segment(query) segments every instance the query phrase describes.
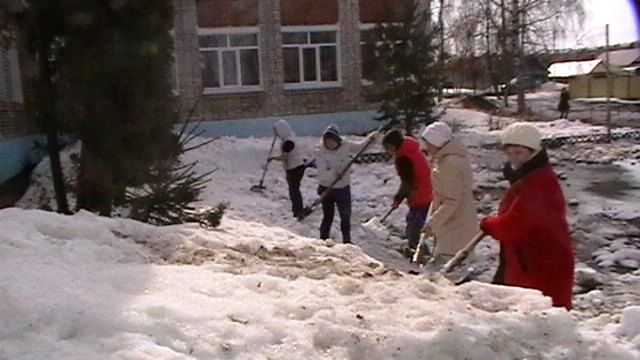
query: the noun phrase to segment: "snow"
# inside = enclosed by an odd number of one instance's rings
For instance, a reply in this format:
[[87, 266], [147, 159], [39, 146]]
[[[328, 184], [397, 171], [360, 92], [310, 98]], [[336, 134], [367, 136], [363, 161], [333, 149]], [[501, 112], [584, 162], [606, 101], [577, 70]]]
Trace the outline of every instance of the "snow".
[[633, 339], [640, 335], [640, 306], [631, 306], [624, 309], [622, 313], [622, 317], [621, 322], [624, 334], [630, 339]]
[[568, 78], [582, 75], [591, 74], [596, 68], [600, 67], [598, 72], [602, 72], [604, 67], [605, 66], [599, 66], [604, 62], [600, 59], [594, 59], [596, 60], [578, 61], [572, 61], [552, 63], [548, 68], [549, 78]]
[[[341, 245], [338, 215], [334, 221], [330, 241], [317, 240], [321, 215], [319, 209], [301, 222], [292, 217], [284, 172], [280, 164], [270, 163], [261, 195], [248, 190], [259, 182], [271, 139], [222, 137], [184, 157], [202, 173], [218, 167], [197, 206], [213, 206], [221, 202], [231, 203], [219, 229], [208, 231], [191, 224], [167, 227], [156, 227], [120, 218], [106, 219], [84, 212], [69, 217], [35, 210], [7, 209], [0, 213], [0, 358], [85, 358], [176, 359], [188, 358], [287, 359], [515, 359], [640, 359], [640, 341], [636, 330], [639, 280], [637, 238], [630, 223], [640, 217], [632, 190], [621, 199], [601, 198], [584, 190], [595, 173], [578, 172], [574, 167], [580, 162], [602, 161], [605, 157], [636, 184], [640, 178], [637, 164], [618, 161], [639, 153], [637, 144], [582, 144], [550, 151], [554, 165], [562, 175], [567, 198], [579, 203], [568, 211], [574, 238], [584, 256], [576, 271], [576, 288], [584, 288], [574, 294], [574, 311], [550, 308], [550, 300], [534, 290], [489, 285], [499, 248], [491, 238], [479, 242], [473, 264], [476, 281], [453, 287], [447, 279], [428, 273], [409, 275], [419, 269], [400, 254], [407, 242], [398, 235], [404, 231], [405, 204], [386, 219], [379, 234], [368, 232], [363, 223], [384, 216], [400, 183], [390, 162], [354, 166], [352, 177], [352, 245]], [[481, 147], [499, 142], [500, 130], [517, 118], [492, 116], [473, 110], [449, 108], [443, 116], [470, 147], [474, 165], [474, 188], [480, 217], [494, 212], [508, 184], [502, 177], [500, 152]], [[23, 208], [54, 207], [47, 160], [35, 168], [36, 181], [18, 205]], [[604, 128], [581, 121], [534, 122], [546, 137], [604, 132]], [[316, 171], [309, 168], [301, 185], [305, 206], [316, 200]], [[73, 160], [80, 149], [77, 145], [61, 153], [66, 176], [72, 180]], [[299, 141], [311, 149], [320, 139], [302, 136]], [[541, 94], [538, 100], [550, 103], [556, 93]], [[621, 172], [606, 169], [605, 173], [622, 179]], [[382, 151], [378, 143], [372, 151]]]
[[[194, 225], [156, 227], [124, 219], [106, 219], [84, 212], [71, 216], [16, 208], [0, 211], [1, 238], [0, 247], [0, 358], [131, 359], [201, 359], [224, 358], [253, 359], [387, 359], [391, 358], [484, 359], [542, 358], [547, 359], [634, 359], [640, 355], [629, 343], [582, 328], [565, 309], [550, 308], [550, 300], [536, 291], [471, 282], [454, 288], [446, 280], [407, 275], [388, 269], [352, 245], [330, 245], [319, 240], [298, 236], [284, 229], [260, 223], [225, 218], [220, 228], [209, 232]], [[637, 333], [637, 311], [627, 308], [622, 326], [625, 334]]]
[[[613, 97], [609, 99], [613, 103], [628, 105], [640, 105], [640, 100], [633, 100], [614, 98]], [[605, 103], [607, 102], [607, 98], [594, 97], [595, 98], [577, 98], [572, 100], [582, 102], [587, 103]]]

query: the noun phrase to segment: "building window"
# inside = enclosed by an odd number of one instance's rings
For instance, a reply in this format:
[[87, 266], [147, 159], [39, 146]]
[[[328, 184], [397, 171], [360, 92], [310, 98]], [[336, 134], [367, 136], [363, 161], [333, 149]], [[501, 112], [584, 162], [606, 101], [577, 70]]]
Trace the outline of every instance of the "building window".
[[218, 29], [209, 31], [201, 29], [199, 33], [199, 45], [202, 58], [202, 79], [205, 92], [251, 91], [260, 90], [260, 64], [257, 28], [241, 31], [231, 29], [227, 32], [223, 32]]
[[283, 28], [282, 40], [283, 46], [283, 55], [285, 88], [307, 88], [340, 86], [340, 62], [338, 42], [339, 34], [336, 27], [311, 27], [309, 28]]

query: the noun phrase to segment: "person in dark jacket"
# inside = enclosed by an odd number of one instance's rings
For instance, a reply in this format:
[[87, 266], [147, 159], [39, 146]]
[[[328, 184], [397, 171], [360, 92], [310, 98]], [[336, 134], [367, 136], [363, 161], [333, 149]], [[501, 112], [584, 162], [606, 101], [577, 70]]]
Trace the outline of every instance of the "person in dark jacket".
[[400, 178], [401, 184], [393, 199], [392, 207], [397, 208], [403, 200], [407, 199], [409, 210], [406, 216], [406, 226], [405, 231], [409, 248], [415, 250], [419, 242], [420, 236], [432, 199], [431, 169], [425, 154], [421, 151], [419, 142], [410, 137], [403, 135], [399, 130], [392, 130], [383, 137], [383, 145], [386, 150], [394, 155], [396, 171]]
[[560, 118], [567, 119], [568, 119], [568, 115], [570, 108], [569, 99], [570, 101], [570, 96], [569, 92], [567, 88], [563, 88], [560, 94], [560, 99], [558, 105], [558, 110], [560, 113]]
[[503, 149], [508, 159], [503, 172], [511, 185], [500, 204], [497, 216], [485, 217], [479, 225], [483, 231], [500, 242], [500, 264], [493, 283], [537, 289], [552, 299], [553, 305], [570, 309], [572, 305], [572, 290], [574, 279], [574, 253], [566, 216], [566, 208], [564, 196], [559, 182], [551, 166], [545, 149], [541, 147], [541, 135], [533, 125], [526, 123], [514, 123], [503, 130], [502, 139]]

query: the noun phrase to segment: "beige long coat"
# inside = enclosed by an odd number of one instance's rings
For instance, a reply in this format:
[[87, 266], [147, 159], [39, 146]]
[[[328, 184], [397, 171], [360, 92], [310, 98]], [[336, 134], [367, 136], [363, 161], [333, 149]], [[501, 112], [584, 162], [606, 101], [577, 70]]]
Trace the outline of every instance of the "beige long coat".
[[433, 231], [436, 243], [434, 255], [454, 255], [468, 243], [479, 231], [478, 220], [476, 214], [476, 206], [472, 191], [473, 179], [470, 159], [465, 145], [455, 137], [434, 155], [432, 162], [432, 171], [431, 175], [433, 188], [433, 201], [429, 211], [427, 224]]

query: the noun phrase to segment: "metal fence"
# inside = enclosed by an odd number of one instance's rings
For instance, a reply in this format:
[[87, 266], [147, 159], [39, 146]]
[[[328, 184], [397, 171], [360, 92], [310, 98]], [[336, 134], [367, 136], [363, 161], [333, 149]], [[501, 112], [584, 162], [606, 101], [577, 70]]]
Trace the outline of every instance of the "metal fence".
[[[542, 139], [543, 146], [547, 148], [557, 148], [567, 144], [590, 143], [598, 143], [607, 142], [609, 139], [609, 135], [605, 133], [601, 134], [588, 134], [584, 135], [556, 136]], [[392, 159], [392, 155], [387, 152], [368, 152], [360, 155], [354, 162], [358, 164], [364, 164], [380, 162], [387, 162]], [[635, 131], [621, 132], [613, 132], [611, 135], [611, 140], [618, 140], [627, 139], [640, 141], [640, 130]], [[491, 148], [496, 148], [500, 146], [498, 143], [484, 145], [484, 147]]]

